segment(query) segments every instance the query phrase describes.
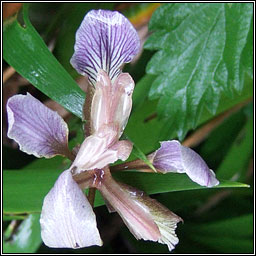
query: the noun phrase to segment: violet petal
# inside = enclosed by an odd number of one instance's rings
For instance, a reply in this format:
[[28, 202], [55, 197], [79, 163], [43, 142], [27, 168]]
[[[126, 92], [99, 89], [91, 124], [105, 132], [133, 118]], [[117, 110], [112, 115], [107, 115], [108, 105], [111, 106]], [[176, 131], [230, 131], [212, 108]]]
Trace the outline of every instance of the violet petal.
[[211, 187], [219, 184], [219, 182], [216, 178], [214, 172], [209, 168], [205, 162], [196, 152], [189, 148], [181, 145], [179, 141], [173, 140], [171, 141], [167, 141], [161, 142], [161, 147], [153, 155], [153, 165], [158, 169], [162, 171], [168, 172], [172, 172], [185, 173], [189, 176], [191, 180], [203, 186]]
[[7, 103], [8, 124], [9, 126], [7, 136], [10, 138], [15, 140], [19, 145], [21, 150], [28, 154], [32, 154], [38, 157], [43, 157], [50, 158], [56, 155], [68, 155], [68, 128], [65, 122], [57, 113], [48, 108], [38, 100], [28, 93], [26, 95], [16, 95], [10, 98]]
[[61, 174], [53, 187], [44, 199], [42, 211], [40, 219], [42, 240], [47, 246], [57, 248], [72, 248], [76, 249], [93, 245], [102, 245], [102, 241], [96, 225], [96, 218], [91, 206], [86, 197], [75, 181], [73, 179], [70, 171], [66, 170]]
[[76, 33], [76, 41], [74, 49], [75, 51], [70, 62], [77, 71], [79, 73], [83, 75], [88, 75], [91, 82], [95, 83], [99, 69], [105, 70], [111, 79], [115, 78], [120, 72], [120, 66], [124, 63], [129, 63], [138, 52], [140, 47], [140, 41], [136, 31], [128, 19], [118, 12], [117, 11], [101, 10], [92, 10], [87, 13]]

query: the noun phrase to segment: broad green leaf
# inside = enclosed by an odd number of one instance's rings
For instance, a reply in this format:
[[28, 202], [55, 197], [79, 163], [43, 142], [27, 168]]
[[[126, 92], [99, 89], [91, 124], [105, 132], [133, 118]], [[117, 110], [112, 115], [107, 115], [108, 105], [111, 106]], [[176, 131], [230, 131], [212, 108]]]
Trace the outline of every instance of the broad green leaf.
[[16, 70], [19, 74], [25, 78], [41, 91], [54, 100], [79, 117], [82, 117], [82, 107], [85, 97], [84, 93], [51, 53], [40, 36], [29, 21], [28, 14], [28, 5], [24, 4], [23, 10], [24, 26], [20, 25], [16, 19], [7, 21], [4, 26], [3, 41], [3, 55], [6, 62]]
[[200, 119], [202, 111], [207, 108], [213, 115], [216, 111], [223, 91], [229, 94], [235, 90], [240, 92], [243, 89], [245, 68], [241, 62], [241, 57], [249, 36], [249, 34], [252, 17], [252, 4], [243, 4], [235, 3], [230, 5], [218, 3], [202, 3], [198, 4], [190, 3], [187, 4], [180, 3], [176, 4], [165, 4], [158, 8], [152, 17], [149, 28], [154, 31], [144, 46], [147, 49], [158, 50], [149, 63], [146, 70], [150, 74], [158, 75], [153, 84], [149, 94], [152, 100], [160, 97], [158, 108], [158, 113], [161, 118], [167, 118], [169, 123], [173, 126], [173, 130], [177, 130], [178, 138], [183, 138], [188, 129], [195, 127]]
[[[145, 95], [155, 78], [155, 76], [145, 75], [136, 85], [134, 92], [133, 102], [134, 102], [132, 112], [127, 125], [125, 129], [125, 133], [143, 152], [147, 154], [152, 152], [160, 147], [160, 141], [172, 139], [176, 138], [176, 130], [172, 129], [172, 121], [168, 118], [162, 119], [158, 117], [156, 112], [157, 100], [148, 100]], [[220, 114], [229, 109], [242, 102], [251, 98], [253, 94], [253, 88], [251, 85], [251, 79], [247, 76], [244, 89], [240, 95], [234, 93], [234, 98], [230, 99], [224, 94], [221, 98], [216, 114]], [[210, 120], [214, 116], [205, 108], [200, 119], [198, 125], [200, 125]]]
[[[245, 65], [252, 68], [252, 54], [253, 54], [252, 47], [252, 28], [250, 28], [252, 24], [253, 4], [251, 3], [232, 3], [230, 4], [224, 4], [225, 10], [225, 32], [226, 36], [225, 47], [223, 54], [223, 59], [225, 63], [226, 67], [228, 71], [228, 82], [227, 86], [231, 92], [233, 88], [238, 91], [242, 91], [244, 76], [244, 69], [243, 64], [241, 61], [243, 49], [245, 51], [244, 53], [251, 57], [247, 60], [249, 63]], [[249, 45], [246, 44], [248, 40]], [[245, 48], [248, 47], [249, 49]], [[251, 34], [248, 33], [251, 32]]]
[[40, 214], [39, 214], [33, 213], [35, 214], [30, 214], [26, 219], [22, 221], [14, 235], [8, 240], [3, 242], [3, 252], [6, 253], [33, 253], [37, 250], [41, 243], [42, 242], [40, 232], [40, 226], [39, 222]]
[[[53, 170], [49, 169], [39, 170], [29, 170], [5, 170], [3, 173], [3, 209], [5, 214], [15, 214], [36, 212], [40, 212], [42, 207], [43, 199], [53, 186], [58, 177], [63, 170]], [[113, 174], [114, 178], [122, 182], [138, 188], [149, 194], [198, 189], [204, 189], [207, 187], [203, 187], [193, 182], [184, 174], [180, 174], [170, 173], [166, 174], [146, 173], [142, 173], [130, 171], [131, 172], [121, 172]], [[215, 188], [249, 187], [248, 185], [236, 182], [228, 181], [221, 181], [220, 185]], [[97, 194], [95, 205], [99, 206], [104, 204], [102, 198]]]

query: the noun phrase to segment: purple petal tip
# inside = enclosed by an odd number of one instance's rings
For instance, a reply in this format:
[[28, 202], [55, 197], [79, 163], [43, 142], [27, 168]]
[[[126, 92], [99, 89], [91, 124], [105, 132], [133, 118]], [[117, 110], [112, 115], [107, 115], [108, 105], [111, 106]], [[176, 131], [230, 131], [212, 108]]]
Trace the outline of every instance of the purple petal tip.
[[161, 142], [161, 147], [155, 153], [153, 160], [153, 165], [159, 170], [167, 172], [171, 172], [186, 173], [192, 180], [200, 185], [210, 187], [218, 185], [219, 181], [217, 180], [213, 171], [209, 169], [209, 168], [203, 159], [196, 152], [189, 148], [181, 145], [179, 141], [173, 140], [171, 141], [167, 141]]
[[79, 73], [83, 75], [88, 75], [90, 80], [93, 84], [96, 82], [98, 71], [101, 69], [107, 73], [111, 79], [115, 78], [120, 72], [120, 66], [124, 63], [130, 62], [134, 56], [138, 54], [140, 47], [140, 40], [136, 31], [128, 19], [118, 12], [117, 11], [101, 10], [92, 10], [87, 13], [78, 30], [77, 31], [76, 36], [75, 51], [70, 61], [72, 65], [77, 71]]

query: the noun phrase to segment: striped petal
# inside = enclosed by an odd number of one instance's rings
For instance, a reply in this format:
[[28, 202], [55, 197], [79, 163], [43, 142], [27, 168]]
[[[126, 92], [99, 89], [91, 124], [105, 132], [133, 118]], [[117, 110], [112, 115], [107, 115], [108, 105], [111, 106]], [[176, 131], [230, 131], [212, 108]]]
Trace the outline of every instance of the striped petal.
[[179, 241], [175, 233], [177, 225], [182, 219], [170, 211], [155, 200], [150, 198], [143, 192], [124, 184], [118, 183], [111, 177], [110, 173], [104, 172], [104, 170], [98, 170], [99, 174], [95, 176], [94, 183], [105, 199], [110, 207], [111, 211], [116, 210], [119, 214], [133, 235], [138, 239], [156, 241], [167, 245], [170, 251], [172, 250]]
[[116, 11], [102, 10], [91, 10], [84, 18], [76, 34], [76, 40], [74, 49], [75, 51], [71, 59], [71, 63], [78, 73], [89, 76], [89, 80], [94, 84], [96, 82], [98, 71], [101, 69], [107, 73], [112, 80], [120, 73], [121, 64], [130, 62], [139, 51], [140, 45], [140, 41], [137, 32], [127, 18], [126, 19], [123, 15]]
[[113, 124], [118, 126], [118, 136], [120, 137], [126, 125], [131, 111], [132, 105], [132, 94], [134, 87], [134, 81], [128, 73], [121, 73], [113, 83], [108, 76], [103, 70], [100, 70], [98, 75], [95, 93], [93, 97], [91, 111], [92, 133], [96, 132], [104, 125]]
[[73, 174], [78, 174], [82, 172], [82, 171], [94, 169], [96, 168], [99, 169], [104, 167], [111, 163], [113, 163], [119, 159], [126, 160], [129, 156], [132, 149], [132, 145], [130, 142], [122, 141], [118, 141], [118, 137], [117, 128], [109, 126], [105, 125], [98, 132], [86, 138], [82, 144], [74, 161], [71, 167]]
[[161, 171], [168, 172], [172, 172], [185, 173], [189, 176], [191, 180], [203, 186], [211, 187], [219, 184], [219, 182], [216, 178], [214, 172], [209, 168], [205, 162], [196, 152], [189, 148], [181, 145], [179, 141], [173, 140], [171, 141], [167, 141], [161, 142], [161, 147], [154, 153], [150, 157], [154, 167]]
[[32, 154], [38, 157], [44, 157], [49, 158], [58, 155], [68, 155], [68, 129], [67, 125], [61, 117], [56, 112], [51, 110], [27, 92], [27, 95], [16, 95], [10, 98], [7, 103], [8, 125], [8, 137], [15, 140], [19, 145], [21, 150], [28, 154]]
[[74, 248], [74, 249], [96, 245], [102, 246], [102, 241], [96, 225], [96, 218], [91, 206], [82, 191], [73, 179], [70, 171], [66, 170], [61, 174], [53, 187], [44, 199], [42, 211], [40, 219], [41, 229], [41, 236], [43, 241], [48, 247], [61, 248]]

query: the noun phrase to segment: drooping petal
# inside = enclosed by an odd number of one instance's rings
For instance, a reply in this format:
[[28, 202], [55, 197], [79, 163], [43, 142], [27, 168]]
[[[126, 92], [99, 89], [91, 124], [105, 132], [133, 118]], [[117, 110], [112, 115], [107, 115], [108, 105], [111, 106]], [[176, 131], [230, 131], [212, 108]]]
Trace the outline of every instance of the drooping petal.
[[214, 172], [209, 168], [205, 162], [196, 152], [189, 148], [181, 145], [179, 141], [174, 140], [168, 141], [161, 142], [161, 147], [154, 153], [150, 157], [154, 166], [158, 169], [165, 172], [172, 172], [185, 173], [195, 182], [203, 186], [211, 187], [219, 184], [219, 182], [216, 178]]
[[100, 70], [98, 75], [95, 93], [93, 97], [91, 111], [91, 115], [92, 131], [95, 132], [101, 128], [105, 124], [114, 124], [118, 126], [118, 132], [120, 137], [126, 125], [131, 111], [132, 105], [132, 94], [134, 87], [134, 81], [128, 73], [124, 73], [120, 74], [113, 84], [106, 73], [102, 70]]
[[70, 170], [65, 170], [59, 177], [54, 186], [47, 195], [44, 200], [40, 221], [41, 227], [41, 236], [44, 243], [49, 247], [62, 248], [77, 248], [86, 247], [94, 245], [102, 246], [102, 241], [96, 225], [96, 218], [91, 206], [82, 191], [73, 179]]
[[68, 155], [68, 129], [67, 125], [61, 117], [56, 112], [51, 110], [27, 92], [27, 95], [16, 95], [10, 98], [7, 103], [8, 125], [9, 125], [7, 134], [9, 138], [14, 139], [19, 145], [21, 150], [28, 154], [32, 154], [38, 157], [44, 157], [49, 158], [58, 155]]
[[105, 70], [111, 79], [115, 78], [120, 72], [120, 66], [124, 63], [129, 63], [138, 52], [140, 47], [140, 41], [137, 32], [127, 18], [118, 12], [117, 11], [101, 10], [90, 10], [85, 17], [76, 33], [76, 41], [74, 49], [75, 51], [70, 62], [77, 71], [79, 73], [83, 75], [87, 74], [92, 83], [96, 83], [97, 74], [100, 69]]
[[137, 239], [141, 239], [153, 241], [157, 241], [160, 243], [167, 244], [170, 251], [172, 250], [179, 241], [175, 233], [177, 225], [182, 219], [170, 211], [155, 200], [150, 198], [143, 192], [124, 184], [118, 183], [107, 173], [102, 170], [96, 176], [95, 183], [98, 190], [100, 191], [104, 198], [111, 207], [111, 211], [116, 210], [119, 214], [131, 232]]
[[102, 168], [111, 163], [113, 163], [119, 159], [126, 160], [128, 157], [132, 149], [132, 144], [128, 142], [121, 142], [123, 141], [118, 142], [118, 136], [116, 127], [106, 125], [101, 128], [98, 132], [86, 138], [82, 144], [74, 161], [71, 167], [73, 174], [78, 174], [83, 171], [97, 168], [98, 169]]
[[117, 151], [118, 157], [118, 159], [121, 159], [123, 161], [127, 160], [127, 159], [131, 153], [133, 145], [132, 142], [131, 142], [127, 140], [122, 140], [117, 142], [110, 148], [113, 150]]

